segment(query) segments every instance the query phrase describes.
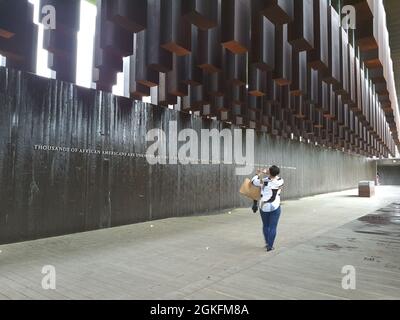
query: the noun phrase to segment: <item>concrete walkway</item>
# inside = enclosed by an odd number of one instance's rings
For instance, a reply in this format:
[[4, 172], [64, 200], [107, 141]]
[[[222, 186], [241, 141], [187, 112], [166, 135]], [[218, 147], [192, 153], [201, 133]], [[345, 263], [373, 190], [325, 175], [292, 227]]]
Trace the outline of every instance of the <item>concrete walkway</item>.
[[[400, 214], [400, 187], [382, 187], [378, 187], [376, 198], [357, 198], [355, 190], [328, 194], [284, 202], [275, 251], [268, 253], [264, 252], [260, 218], [248, 209], [240, 209], [218, 215], [170, 219], [34, 241], [0, 246], [0, 299], [385, 299], [400, 299], [400, 225], [397, 218]], [[42, 289], [42, 268], [46, 265], [54, 266], [56, 271], [56, 290], [46, 290]], [[342, 268], [346, 265], [354, 266], [356, 273], [356, 290], [342, 290]], [[370, 213], [379, 214], [375, 216], [357, 219]], [[388, 212], [392, 212], [389, 218], [385, 216]]]

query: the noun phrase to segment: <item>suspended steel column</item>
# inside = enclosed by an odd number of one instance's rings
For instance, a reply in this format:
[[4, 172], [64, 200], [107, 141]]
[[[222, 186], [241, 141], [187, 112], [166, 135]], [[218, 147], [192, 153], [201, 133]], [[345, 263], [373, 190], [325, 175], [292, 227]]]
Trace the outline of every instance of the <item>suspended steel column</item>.
[[221, 16], [221, 43], [223, 47], [223, 60], [225, 80], [225, 86], [224, 105], [227, 109], [229, 113], [229, 120], [236, 125], [247, 125], [247, 92], [246, 88], [247, 80], [247, 54], [249, 46], [250, 36], [249, 30], [250, 28], [250, 2], [243, 0], [221, 0], [220, 14]]
[[0, 54], [6, 57], [6, 66], [8, 67], [30, 72], [35, 72], [36, 68], [37, 36], [38, 30], [37, 26], [33, 23], [33, 5], [27, 1], [0, 1]]
[[94, 61], [93, 80], [96, 84], [97, 89], [111, 91], [113, 86], [116, 82], [117, 73], [123, 71], [123, 57], [125, 57], [133, 55], [133, 34], [141, 31], [146, 28], [147, 20], [147, 0], [97, 0], [97, 9], [96, 30], [94, 52]]
[[52, 70], [56, 72], [56, 77], [57, 79], [69, 82], [75, 82], [76, 78], [77, 50], [77, 32], [79, 31], [80, 17], [80, 0], [61, 1], [55, 0], [40, 0], [40, 8], [50, 5], [55, 8], [55, 22], [54, 29], [45, 27], [44, 29], [43, 44], [43, 48], [49, 52], [48, 57], [48, 67]]

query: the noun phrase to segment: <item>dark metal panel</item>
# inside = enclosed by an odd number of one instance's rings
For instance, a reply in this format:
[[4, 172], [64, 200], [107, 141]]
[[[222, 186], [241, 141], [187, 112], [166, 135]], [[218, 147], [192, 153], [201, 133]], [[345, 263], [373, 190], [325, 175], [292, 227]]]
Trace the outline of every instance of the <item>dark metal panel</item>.
[[107, 13], [107, 19], [114, 22], [123, 28], [130, 32], [135, 33], [139, 32], [145, 29], [147, 25], [147, 17], [146, 13], [147, 7], [147, 0], [108, 0], [106, 4], [108, 8]]
[[161, 1], [160, 21], [161, 35], [160, 33], [161, 41], [161, 48], [174, 53], [179, 56], [184, 56], [190, 54], [191, 50], [191, 24], [183, 16], [184, 13], [182, 8], [184, 0], [175, 0], [173, 1]]
[[130, 63], [129, 90], [131, 96], [135, 98], [141, 98], [144, 96], [150, 96], [150, 88], [159, 85], [159, 72], [147, 67], [146, 44], [146, 31], [141, 31], [135, 35], [134, 42], [134, 47], [135, 49], [133, 54], [130, 58]]
[[98, 0], [97, 3], [96, 29], [94, 45], [94, 59], [93, 80], [96, 84], [97, 89], [111, 92], [112, 87], [116, 82], [116, 73], [123, 71], [123, 57], [128, 56], [133, 54], [133, 34], [115, 22], [109, 20], [110, 14], [114, 15], [108, 11], [114, 9], [109, 6], [110, 2], [107, 0]]
[[310, 50], [314, 48], [314, 17], [313, 12], [314, 8], [313, 4], [313, 0], [295, 0], [293, 4], [294, 6], [293, 10], [294, 14], [294, 21], [289, 24], [289, 42], [293, 47], [294, 51], [305, 51]]
[[294, 0], [264, 0], [264, 9], [262, 12], [267, 18], [275, 24], [280, 25], [287, 24], [293, 20], [293, 4]]
[[67, 1], [47, 0], [40, 0], [40, 8], [46, 5], [50, 5], [55, 8], [56, 16], [56, 25], [55, 29], [44, 29], [43, 42], [43, 47], [49, 51], [48, 62], [48, 67], [56, 72], [57, 79], [75, 83], [76, 74], [77, 50], [77, 32], [79, 31], [80, 15], [80, 1], [76, 0]]
[[349, 100], [350, 94], [350, 83], [349, 76], [350, 72], [349, 61], [349, 44], [348, 40], [349, 34], [340, 26], [339, 36], [340, 34], [340, 55], [339, 53], [340, 61], [340, 81], [339, 85], [335, 89], [337, 94], [342, 96], [342, 99]]
[[324, 0], [314, 0], [314, 4], [313, 17], [315, 27], [314, 30], [314, 49], [308, 52], [308, 59], [309, 65], [313, 68], [318, 69], [324, 71], [328, 68], [328, 28], [328, 2]]
[[275, 58], [274, 47], [275, 27], [273, 23], [264, 16], [263, 16], [261, 11], [264, 5], [264, 0], [255, 0], [251, 2], [251, 42], [250, 59], [250, 63], [263, 70], [269, 71], [274, 68], [274, 56]]
[[250, 5], [249, 1], [243, 0], [220, 0], [221, 28], [221, 39], [222, 45], [233, 53], [238, 54], [243, 54], [247, 52], [249, 47], [250, 33], [249, 34], [250, 24]]
[[307, 64], [307, 52], [300, 52], [292, 51], [292, 81], [290, 85], [290, 93], [293, 95], [307, 95], [308, 91], [308, 86], [307, 88], [308, 81], [308, 77], [309, 72]]
[[279, 86], [283, 86], [291, 84], [292, 62], [292, 46], [288, 42], [288, 28], [287, 24], [282, 26], [276, 26], [275, 33], [275, 68], [273, 72], [273, 79]]
[[332, 6], [328, 6], [328, 69], [325, 74], [324, 81], [340, 86], [340, 72], [341, 68], [340, 61], [340, 16]]
[[160, 46], [164, 44], [162, 37], [162, 27], [160, 18], [161, 10], [161, 0], [148, 0], [147, 19], [152, 22], [148, 26], [146, 33], [147, 37], [146, 42], [146, 56], [148, 60], [147, 66], [159, 72], [166, 73], [172, 69], [172, 53], [164, 49], [161, 49]]
[[27, 1], [0, 1], [0, 54], [6, 57], [6, 67], [15, 68], [30, 72], [36, 72], [37, 43], [38, 31], [37, 25], [33, 23], [33, 5]]
[[218, 1], [212, 0], [184, 0], [182, 4], [183, 12], [185, 18], [200, 29], [203, 30], [207, 30], [216, 27], [218, 24]]

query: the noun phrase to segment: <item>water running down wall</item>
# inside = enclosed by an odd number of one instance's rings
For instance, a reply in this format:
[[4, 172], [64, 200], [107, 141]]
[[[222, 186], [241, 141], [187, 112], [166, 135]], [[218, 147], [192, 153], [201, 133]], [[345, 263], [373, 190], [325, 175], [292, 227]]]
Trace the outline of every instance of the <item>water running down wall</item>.
[[[177, 121], [178, 129], [192, 128], [198, 132], [205, 128], [234, 128], [225, 123], [195, 117], [191, 115], [125, 98], [116, 97], [108, 93], [83, 88], [56, 80], [41, 78], [31, 74], [0, 68], [0, 243], [6, 243], [84, 231], [164, 218], [217, 212], [224, 209], [250, 205], [249, 201], [238, 195], [238, 189], [244, 177], [235, 175], [235, 164], [149, 165], [144, 157], [124, 157], [87, 153], [35, 150], [35, 145], [47, 145], [96, 150], [110, 150], [140, 154], [145, 154], [148, 145], [145, 140], [146, 133], [152, 128], [163, 128], [167, 133], [169, 121]], [[255, 140], [255, 162], [261, 164], [275, 164], [285, 167], [281, 174], [286, 181], [283, 197], [287, 199], [356, 187], [359, 180], [373, 180], [375, 176], [375, 164], [364, 158], [295, 141], [272, 137], [257, 132]]]

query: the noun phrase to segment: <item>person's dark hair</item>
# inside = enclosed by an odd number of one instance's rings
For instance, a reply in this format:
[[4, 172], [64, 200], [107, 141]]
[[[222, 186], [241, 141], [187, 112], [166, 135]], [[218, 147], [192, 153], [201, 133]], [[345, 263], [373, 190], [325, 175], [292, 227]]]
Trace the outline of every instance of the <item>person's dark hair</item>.
[[279, 167], [278, 167], [274, 165], [269, 168], [269, 172], [272, 177], [276, 177], [280, 172], [280, 171]]

